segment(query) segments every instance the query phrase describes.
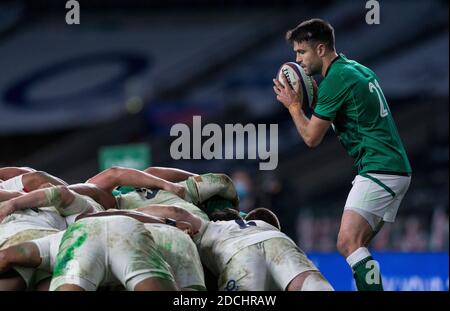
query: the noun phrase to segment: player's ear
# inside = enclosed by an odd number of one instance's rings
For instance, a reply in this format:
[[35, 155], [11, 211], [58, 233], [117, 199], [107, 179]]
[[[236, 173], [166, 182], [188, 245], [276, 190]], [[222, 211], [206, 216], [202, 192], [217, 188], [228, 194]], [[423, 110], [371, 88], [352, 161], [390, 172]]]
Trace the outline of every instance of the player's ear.
[[325, 44], [321, 43], [318, 43], [316, 47], [316, 53], [320, 56], [318, 57], [322, 57], [324, 56], [326, 52], [326, 48]]

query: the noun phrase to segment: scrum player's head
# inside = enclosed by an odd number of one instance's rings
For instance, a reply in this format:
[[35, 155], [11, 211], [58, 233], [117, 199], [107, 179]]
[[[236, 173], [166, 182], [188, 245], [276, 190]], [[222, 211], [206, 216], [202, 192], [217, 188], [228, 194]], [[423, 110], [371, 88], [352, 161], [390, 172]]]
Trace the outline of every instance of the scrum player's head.
[[233, 220], [242, 219], [239, 213], [239, 212], [234, 209], [230, 208], [223, 208], [225, 209], [216, 210], [209, 214], [208, 215], [209, 219], [213, 221], [226, 221]]
[[275, 227], [279, 230], [281, 230], [281, 226], [278, 218], [273, 212], [266, 208], [257, 208], [252, 210], [246, 215], [245, 219], [246, 221], [255, 220], [261, 220]]

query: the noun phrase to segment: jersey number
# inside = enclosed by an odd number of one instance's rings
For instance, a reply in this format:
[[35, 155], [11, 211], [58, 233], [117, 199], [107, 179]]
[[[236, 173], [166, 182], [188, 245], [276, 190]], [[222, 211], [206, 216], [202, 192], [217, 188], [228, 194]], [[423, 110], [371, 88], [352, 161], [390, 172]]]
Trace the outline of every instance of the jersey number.
[[374, 83], [370, 82], [369, 83], [369, 89], [371, 93], [373, 93], [374, 89], [377, 94], [379, 100], [380, 108], [380, 115], [382, 118], [387, 116], [388, 114], [388, 112], [386, 100], [382, 91], [379, 85], [377, 80], [374, 80]]
[[250, 226], [256, 226], [256, 223], [252, 221], [246, 222], [245, 221], [241, 219], [238, 219], [234, 221], [239, 225], [240, 229], [245, 229], [249, 227]]

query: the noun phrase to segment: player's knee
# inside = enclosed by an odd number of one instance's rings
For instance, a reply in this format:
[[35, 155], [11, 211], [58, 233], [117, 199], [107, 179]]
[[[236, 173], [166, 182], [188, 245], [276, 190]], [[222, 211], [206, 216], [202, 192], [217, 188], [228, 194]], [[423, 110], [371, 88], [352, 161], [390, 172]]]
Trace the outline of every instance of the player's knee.
[[286, 290], [289, 291], [333, 291], [334, 289], [330, 284], [323, 276], [319, 271], [305, 271], [296, 276], [289, 284]]
[[350, 234], [339, 232], [336, 246], [339, 253], [345, 257], [349, 257], [347, 256], [351, 254], [353, 248], [355, 248], [356, 242], [354, 238], [349, 235]]
[[321, 273], [317, 272], [313, 272], [306, 276], [306, 277], [303, 282], [301, 289], [303, 291], [332, 291], [334, 290], [330, 283], [323, 277]]

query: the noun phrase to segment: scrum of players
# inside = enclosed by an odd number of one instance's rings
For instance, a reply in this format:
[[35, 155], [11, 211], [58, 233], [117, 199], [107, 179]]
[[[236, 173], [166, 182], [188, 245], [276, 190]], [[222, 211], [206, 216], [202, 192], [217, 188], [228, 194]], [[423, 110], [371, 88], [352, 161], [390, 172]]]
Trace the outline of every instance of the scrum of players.
[[93, 291], [97, 290], [168, 291], [186, 290], [195, 291], [215, 290], [232, 291], [330, 291], [332, 287], [306, 255], [281, 229], [277, 216], [268, 209], [258, 208], [246, 213], [240, 212], [238, 195], [231, 179], [226, 174], [212, 173], [200, 175], [174, 168], [152, 167], [142, 171], [128, 168], [114, 167], [101, 172], [83, 183], [69, 184], [57, 177], [44, 172], [22, 167], [0, 167], [0, 290]]

